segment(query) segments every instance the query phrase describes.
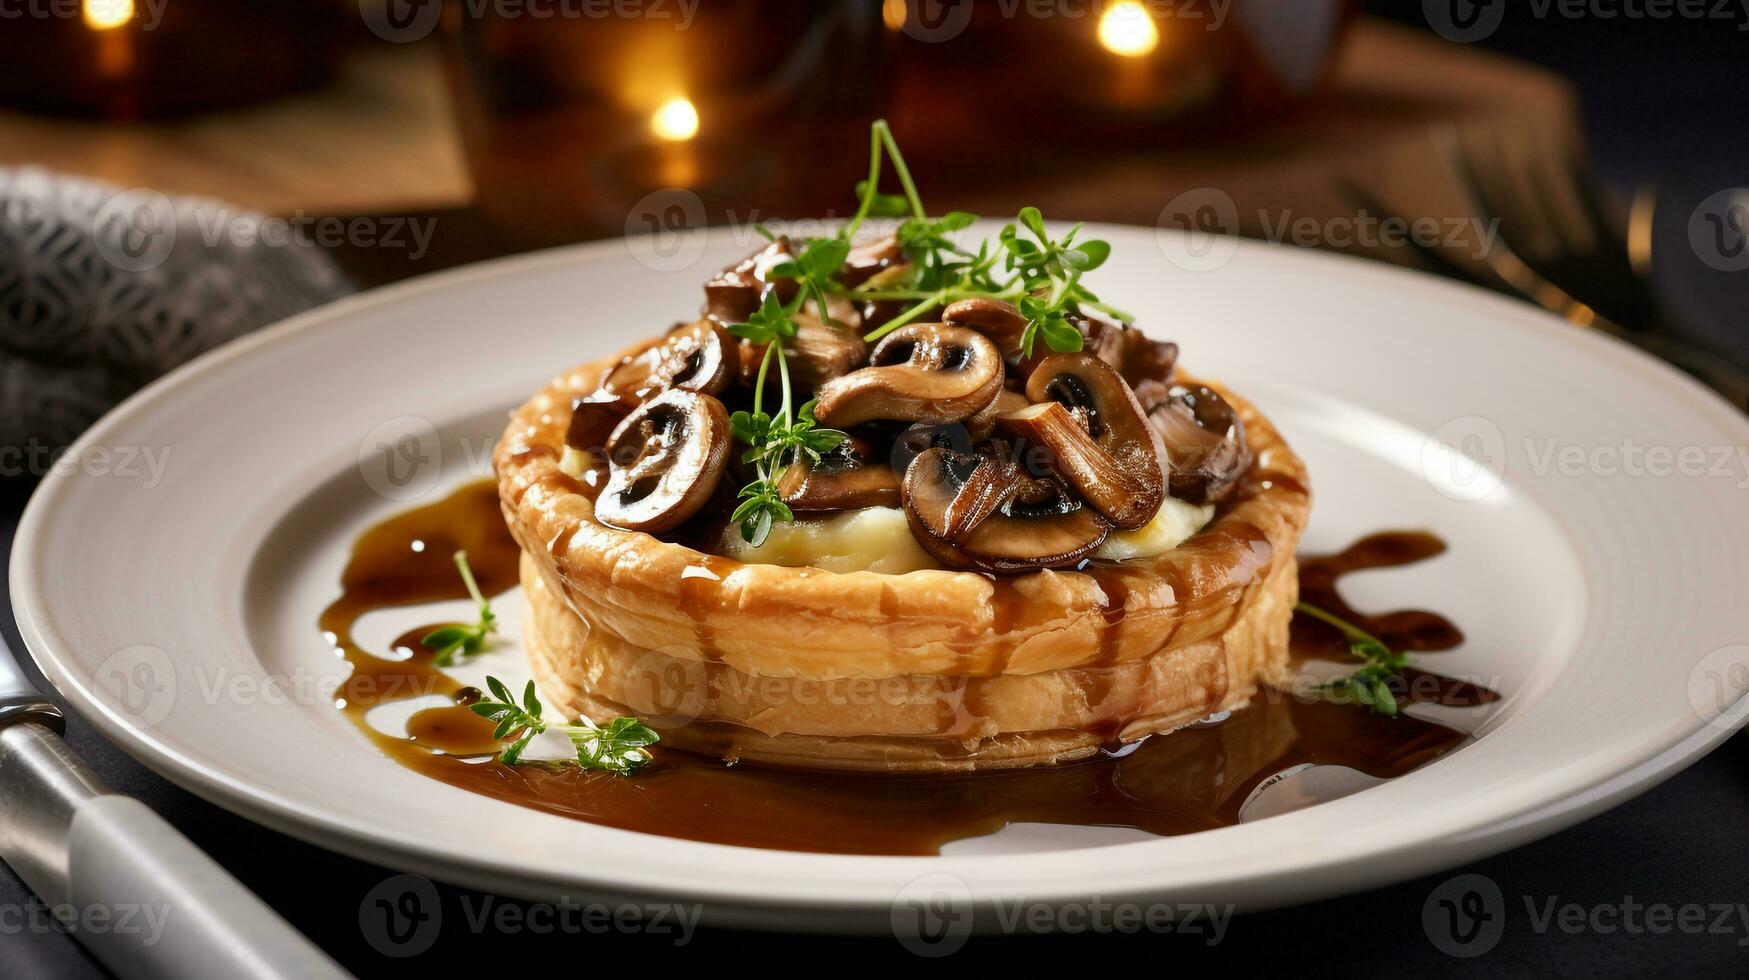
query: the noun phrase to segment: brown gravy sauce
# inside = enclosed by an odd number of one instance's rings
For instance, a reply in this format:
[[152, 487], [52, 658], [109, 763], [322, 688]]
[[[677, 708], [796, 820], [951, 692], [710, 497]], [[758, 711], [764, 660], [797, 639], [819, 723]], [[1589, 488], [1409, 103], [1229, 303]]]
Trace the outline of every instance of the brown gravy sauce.
[[[1159, 835], [1177, 835], [1232, 825], [1253, 788], [1274, 773], [1302, 763], [1335, 763], [1387, 779], [1421, 766], [1464, 741], [1463, 733], [1418, 718], [1379, 718], [1360, 708], [1266, 692], [1224, 720], [1145, 740], [1128, 750], [1062, 766], [1007, 772], [920, 776], [840, 775], [734, 765], [658, 746], [655, 763], [634, 778], [535, 763], [509, 767], [494, 760], [490, 726], [465, 708], [481, 695], [434, 668], [419, 639], [439, 623], [408, 630], [381, 654], [363, 650], [352, 640], [352, 626], [369, 611], [465, 597], [450, 556], [464, 547], [483, 592], [495, 596], [517, 585], [518, 548], [503, 524], [495, 483], [467, 485], [438, 503], [407, 511], [369, 529], [358, 540], [342, 576], [342, 594], [320, 617], [320, 627], [355, 670], [336, 695], [337, 705], [382, 752], [401, 765], [457, 787], [548, 813], [645, 833], [742, 846], [831, 853], [928, 855], [952, 841], [984, 835], [1018, 822], [1133, 828]], [[1335, 588], [1345, 572], [1404, 565], [1431, 558], [1445, 549], [1431, 534], [1396, 532], [1374, 535], [1335, 555], [1301, 560], [1301, 595], [1403, 649], [1428, 652], [1456, 647], [1463, 634], [1435, 612], [1412, 611], [1366, 616], [1345, 605]], [[1491, 691], [1416, 670], [1407, 680], [1408, 698], [1474, 704], [1496, 699]], [[1295, 658], [1353, 661], [1333, 629], [1298, 616], [1291, 631]], [[400, 739], [375, 730], [364, 718], [377, 705], [437, 694], [455, 703], [418, 711]], [[1102, 575], [1109, 596], [1122, 591], [1122, 575]], [[1122, 617], [1121, 594], [1111, 615]], [[1021, 618], [1023, 609], [998, 613]]]

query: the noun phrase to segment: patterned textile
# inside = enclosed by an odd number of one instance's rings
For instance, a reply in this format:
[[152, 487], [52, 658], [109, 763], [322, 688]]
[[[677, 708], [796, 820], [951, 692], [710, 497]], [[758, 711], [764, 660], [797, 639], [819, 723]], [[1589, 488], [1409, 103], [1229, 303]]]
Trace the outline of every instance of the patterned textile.
[[69, 442], [118, 401], [161, 374], [237, 336], [346, 294], [351, 289], [328, 255], [294, 237], [275, 235], [274, 219], [211, 199], [171, 198], [149, 189], [126, 191], [107, 184], [29, 169], [0, 168], [0, 449], [27, 448], [33, 457]]

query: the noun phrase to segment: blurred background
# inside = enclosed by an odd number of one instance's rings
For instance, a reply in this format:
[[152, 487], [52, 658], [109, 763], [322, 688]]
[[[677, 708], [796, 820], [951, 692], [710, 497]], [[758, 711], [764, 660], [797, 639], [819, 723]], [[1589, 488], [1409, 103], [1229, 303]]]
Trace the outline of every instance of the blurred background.
[[1029, 202], [1051, 215], [1234, 233], [1294, 246], [1341, 250], [1466, 280], [1539, 304], [1576, 323], [1618, 332], [1728, 389], [1749, 349], [1739, 316], [1749, 202], [1735, 190], [1746, 146], [1740, 86], [1748, 13], [1739, 6], [1591, 2], [1523, 6], [1484, 0], [259, 0], [7, 0], [0, 8], [0, 254], [0, 444], [66, 441], [118, 397], [186, 358], [249, 329], [346, 292], [490, 256], [586, 239], [845, 213], [866, 158], [867, 122], [889, 117], [934, 206], [1002, 216]]
[[[1474, 283], [1650, 349], [1746, 404], [1749, 294], [1749, 130], [1742, 90], [1749, 45], [1749, 4], [1640, 0], [591, 0], [0, 0], [0, 536], [56, 452], [113, 403], [165, 371], [242, 333], [354, 291], [484, 258], [569, 242], [846, 213], [867, 160], [869, 120], [889, 118], [932, 207], [1006, 216], [1025, 203], [1058, 217], [1240, 234], [1281, 245], [1341, 251]], [[1737, 852], [1731, 822], [1703, 818], [1744, 800], [1741, 739], [1656, 792], [1572, 831], [1489, 862], [1486, 872], [1522, 893], [1611, 894], [1621, 886], [1741, 899], [1741, 870], [1709, 856]], [[149, 800], [350, 966], [381, 967], [358, 934], [355, 901], [383, 872], [273, 834], [181, 793], [93, 736], [80, 748], [118, 787]], [[1410, 922], [1428, 890], [1413, 884], [1267, 916], [1284, 949], [1318, 949], [1361, 922]], [[1573, 972], [1620, 973], [1639, 948], [1599, 936], [1549, 938]], [[1404, 937], [1366, 935], [1335, 968], [1393, 968], [1432, 953], [1411, 925]], [[39, 966], [89, 969], [72, 943], [53, 936], [29, 949]], [[1674, 972], [1689, 948], [1674, 938], [1636, 972]], [[1523, 945], [1491, 961], [1544, 969], [1543, 946]], [[445, 937], [439, 955], [481, 963], [481, 943]], [[766, 940], [716, 937], [704, 950], [760, 953]], [[16, 880], [4, 877], [0, 900], [24, 901]]]

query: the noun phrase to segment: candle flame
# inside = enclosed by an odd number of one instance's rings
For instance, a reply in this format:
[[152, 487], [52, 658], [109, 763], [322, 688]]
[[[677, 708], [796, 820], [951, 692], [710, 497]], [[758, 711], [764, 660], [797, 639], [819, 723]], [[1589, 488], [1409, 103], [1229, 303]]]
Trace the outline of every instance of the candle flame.
[[908, 12], [906, 0], [884, 0], [882, 7], [882, 17], [884, 25], [890, 30], [899, 30], [903, 28], [907, 20]]
[[130, 22], [135, 17], [135, 5], [133, 0], [82, 0], [82, 15], [84, 23], [93, 30], [108, 30], [120, 27]]
[[699, 115], [693, 103], [687, 98], [677, 97], [661, 105], [651, 117], [651, 130], [660, 139], [678, 142], [690, 140], [696, 136], [700, 124]]
[[1127, 57], [1142, 57], [1151, 53], [1158, 47], [1160, 40], [1159, 30], [1150, 14], [1139, 0], [1118, 0], [1108, 6], [1101, 16], [1098, 26], [1098, 37], [1102, 46], [1113, 53]]

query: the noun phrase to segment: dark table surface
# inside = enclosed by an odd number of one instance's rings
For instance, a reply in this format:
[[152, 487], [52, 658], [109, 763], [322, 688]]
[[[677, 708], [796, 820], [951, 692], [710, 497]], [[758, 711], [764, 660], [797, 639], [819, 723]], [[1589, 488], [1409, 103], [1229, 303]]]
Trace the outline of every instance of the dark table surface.
[[[1742, 976], [1749, 971], [1749, 861], [1742, 830], [1749, 825], [1749, 736], [1740, 734], [1692, 767], [1606, 814], [1532, 844], [1445, 874], [1311, 905], [1239, 917], [1215, 943], [1211, 934], [1058, 935], [974, 939], [948, 963], [966, 965], [1117, 962], [1106, 957], [1153, 956], [1159, 970], [1285, 966], [1314, 974], [1439, 973]], [[466, 890], [437, 885], [435, 906], [446, 925], [416, 958], [392, 959], [377, 951], [382, 930], [360, 925], [365, 898], [395, 872], [339, 856], [273, 832], [212, 806], [156, 776], [74, 718], [68, 742], [117, 789], [148, 802], [358, 976], [392, 975], [407, 969], [606, 969], [642, 952], [687, 953], [758, 970], [772, 957], [785, 964], [837, 969], [847, 961], [920, 963], [895, 940], [781, 936], [706, 929], [681, 939], [676, 934], [539, 931], [539, 910]], [[1741, 100], [1741, 71], [1749, 39], [1734, 23], [1678, 23], [1510, 18], [1489, 45], [1547, 63], [1576, 79], [1599, 169], [1617, 187], [1661, 179], [1679, 216], [1713, 192], [1742, 181], [1749, 143]], [[8, 870], [0, 867], [0, 977], [102, 977], [80, 946], [32, 912], [30, 894]], [[1694, 333], [1749, 359], [1744, 277], [1676, 260], [1658, 274]], [[1431, 900], [1473, 885], [1460, 875], [1482, 875], [1499, 888], [1504, 927], [1496, 944], [1471, 959], [1443, 953], [1450, 940], [1423, 915]], [[0, 483], [0, 534], [7, 552], [30, 486]], [[470, 920], [505, 907], [532, 914], [523, 928], [470, 927]], [[1701, 928], [1648, 929], [1667, 907], [1677, 924], [1685, 907]], [[0, 626], [8, 645], [23, 651], [8, 607]], [[1419, 2], [1391, 4], [1405, 20], [1419, 20]], [[1659, 232], [1680, 243], [1680, 226]]]

